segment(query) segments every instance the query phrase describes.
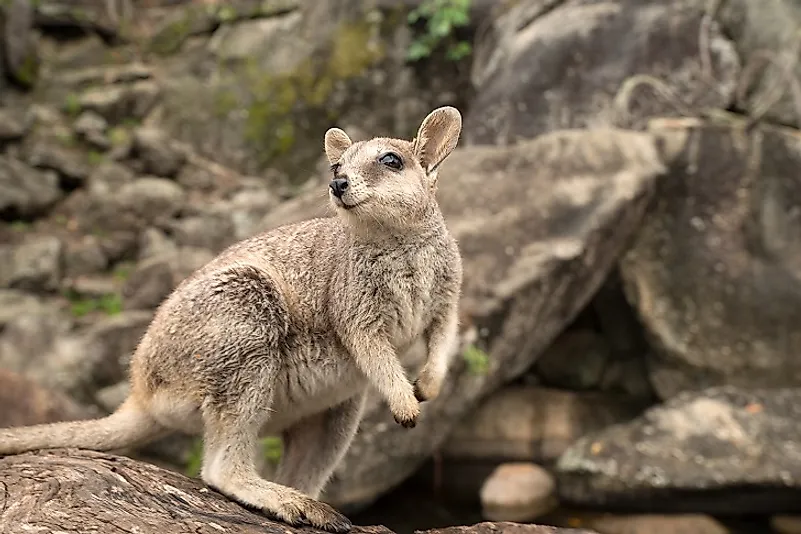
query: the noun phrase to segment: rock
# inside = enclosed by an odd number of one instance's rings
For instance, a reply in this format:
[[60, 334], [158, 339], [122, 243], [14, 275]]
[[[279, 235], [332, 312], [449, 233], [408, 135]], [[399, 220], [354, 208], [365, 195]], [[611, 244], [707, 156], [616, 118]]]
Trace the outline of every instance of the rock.
[[112, 385], [99, 389], [95, 395], [95, 399], [100, 406], [109, 413], [115, 411], [124, 401], [127, 397], [130, 391], [130, 385], [127, 379]]
[[[404, 429], [395, 424], [387, 410], [371, 396], [361, 429], [328, 487], [326, 497], [341, 506], [359, 509], [406, 478], [435, 450], [443, 444], [452, 428], [487, 394], [524, 372], [587, 303], [602, 283], [635, 230], [648, 202], [655, 178], [664, 171], [653, 139], [646, 134], [613, 130], [556, 132], [510, 147], [459, 147], [442, 165], [437, 193], [446, 219], [460, 245], [464, 266], [461, 344], [440, 398], [427, 403], [415, 430]], [[264, 229], [313, 217], [331, 215], [326, 203], [320, 201], [323, 183], [272, 210], [261, 224]], [[407, 355], [412, 374], [424, 354], [419, 344]], [[478, 201], [473, 193], [479, 186], [484, 192]], [[483, 187], [489, 180], [494, 184], [491, 190]]]
[[66, 395], [43, 387], [31, 380], [13, 372], [0, 368], [0, 428], [40, 424], [71, 420], [87, 419], [98, 415], [96, 411], [88, 409], [79, 405]]
[[146, 222], [151, 223], [158, 221], [164, 221], [176, 215], [183, 205], [185, 198], [185, 193], [181, 186], [170, 180], [149, 176], [138, 178], [130, 183], [123, 185], [115, 196], [116, 201], [122, 208], [130, 211]]
[[101, 244], [99, 239], [94, 236], [83, 236], [79, 241], [67, 241], [64, 250], [64, 274], [68, 277], [75, 277], [83, 275], [92, 274], [104, 271], [109, 266], [109, 261]]
[[12, 157], [6, 157], [0, 156], [0, 218], [7, 220], [13, 220], [19, 218], [30, 218], [38, 216], [43, 213], [62, 197], [62, 193], [59, 187], [57, 174], [47, 171], [43, 172], [33, 168]]
[[83, 111], [77, 118], [73, 124], [73, 129], [79, 138], [100, 149], [105, 150], [111, 147], [111, 140], [105, 135], [108, 128], [108, 122], [100, 115], [92, 111]]
[[168, 237], [162, 230], [151, 227], [144, 230], [141, 234], [139, 246], [139, 259], [142, 260], [164, 254], [173, 254], [178, 250], [173, 240]]
[[125, 282], [122, 291], [125, 309], [152, 309], [157, 307], [169, 294], [175, 286], [173, 271], [168, 257], [156, 256], [144, 260], [139, 263]]
[[118, 163], [111, 161], [105, 161], [96, 166], [86, 180], [86, 185], [90, 193], [97, 195], [104, 195], [115, 192], [121, 188], [122, 186], [131, 182], [135, 179], [134, 173], [124, 166]]
[[[716, 18], [726, 33], [730, 35], [744, 64], [743, 75], [736, 97], [736, 107], [750, 114], [762, 114], [764, 107], [765, 119], [776, 123], [801, 127], [801, 111], [798, 100], [797, 88], [789, 89], [790, 78], [801, 79], [801, 63], [794, 61], [798, 51], [798, 29], [801, 24], [801, 5], [790, 0], [772, 0], [756, 5], [746, 0], [733, 0], [722, 3]], [[792, 69], [788, 79], [785, 72], [787, 68]], [[787, 89], [776, 92], [777, 87]]]
[[152, 319], [152, 311], [132, 310], [102, 317], [86, 329], [58, 339], [48, 359], [48, 365], [51, 370], [47, 377], [39, 378], [41, 382], [72, 395], [77, 399], [86, 402], [92, 402], [96, 391], [101, 388], [118, 383], [127, 377], [128, 362], [140, 339]]
[[741, 390], [727, 386], [680, 394], [662, 405], [651, 408], [631, 422], [613, 426], [580, 438], [558, 459], [557, 474], [560, 500], [569, 505], [618, 507], [651, 513], [674, 513], [691, 512], [732, 515], [788, 513], [801, 511], [798, 499], [801, 488], [801, 432], [797, 424], [801, 411], [801, 389], [761, 389]]
[[37, 168], [56, 171], [60, 176], [65, 184], [71, 188], [79, 186], [88, 176], [91, 170], [86, 153], [72, 148], [68, 148], [51, 141], [37, 141], [31, 143], [26, 155], [27, 163]]
[[481, 490], [480, 496], [483, 516], [492, 521], [508, 521], [523, 522], [532, 521], [554, 509], [557, 504], [554, 480], [548, 472], [535, 464], [521, 462], [503, 464], [498, 467], [485, 482]]
[[468, 526], [454, 526], [420, 531], [416, 531], [415, 534], [497, 534], [501, 533], [506, 534], [600, 534], [592, 530], [568, 528], [562, 528], [550, 526], [530, 524], [523, 524], [508, 522], [499, 522], [495, 523], [487, 522], [483, 522]]
[[186, 154], [174, 146], [174, 145], [164, 132], [158, 129], [149, 127], [144, 127], [135, 130], [133, 140], [133, 151], [135, 156], [141, 159], [144, 164], [144, 172], [162, 177], [174, 177], [180, 170], [187, 158]]
[[29, 131], [33, 121], [31, 114], [26, 111], [14, 109], [2, 108], [0, 111], [0, 142], [16, 141], [24, 137]]
[[116, 5], [110, 8], [103, 4], [99, 4], [93, 0], [48, 0], [37, 5], [35, 16], [36, 26], [48, 30], [55, 30], [68, 28], [89, 33], [95, 33], [111, 41], [118, 36], [119, 24], [119, 13]]
[[605, 514], [585, 522], [588, 526], [602, 534], [729, 534], [729, 530], [716, 519], [702, 514], [650, 515], [617, 515]]
[[[331, 122], [357, 124], [365, 130], [401, 132], [411, 136], [421, 117], [435, 106], [449, 103], [458, 105], [456, 91], [468, 85], [466, 65], [440, 59], [432, 59], [435, 76], [424, 74], [407, 60], [407, 50], [413, 36], [406, 22], [402, 5], [378, 9], [370, 2], [296, 2], [299, 9], [285, 9], [269, 19], [264, 17], [219, 26], [210, 39], [197, 39], [192, 50], [180, 31], [178, 42], [186, 42], [187, 48], [171, 62], [165, 78], [158, 125], [174, 138], [190, 145], [194, 151], [242, 174], [256, 177], [270, 167], [286, 173], [293, 187], [306, 180], [321, 154], [319, 143]], [[270, 49], [270, 54], [250, 52]], [[186, 29], [188, 24], [178, 25], [178, 30]]]
[[549, 463], [554, 461], [576, 440], [587, 433], [600, 431], [610, 425], [628, 421], [637, 416], [645, 407], [625, 397], [593, 392], [576, 392], [530, 386], [507, 386], [492, 394], [477, 407], [458, 422], [442, 448], [443, 455], [447, 458], [463, 458], [473, 460], [499, 459], [507, 461], [523, 461], [532, 460], [539, 463]]
[[161, 91], [157, 83], [148, 80], [144, 80], [129, 84], [90, 88], [82, 93], [78, 98], [78, 105], [80, 109], [95, 112], [112, 124], [118, 124], [125, 118], [138, 119], [143, 119], [150, 111], [159, 99]]
[[26, 0], [13, 0], [4, 3], [2, 36], [3, 34], [4, 62], [8, 74], [12, 79], [25, 88], [31, 88], [39, 78], [40, 60], [38, 53], [36, 36], [34, 32], [34, 15], [35, 9], [32, 3]]
[[[142, 530], [143, 534], [156, 531], [166, 534], [190, 532], [225, 532], [231, 534], [298, 534], [321, 531], [307, 527], [294, 528], [243, 507], [214, 491], [210, 491], [198, 481], [148, 463], [103, 453], [74, 450], [53, 450], [0, 457], [0, 470], [8, 504], [0, 512], [0, 529], [11, 534], [23, 533], [27, 525], [45, 525], [51, 531], [87, 530], [105, 532], [110, 521], [121, 529], [136, 530], [147, 524], [150, 530]], [[570, 534], [598, 534], [588, 530], [507, 523], [480, 523], [470, 526], [417, 531], [421, 534]], [[379, 526], [353, 526], [350, 534], [395, 534], [389, 529]]]
[[797, 516], [781, 515], [776, 515], [771, 518], [770, 523], [771, 526], [774, 531], [780, 534], [801, 534], [801, 517]]
[[56, 373], [54, 363], [50, 356], [57, 342], [65, 337], [73, 328], [74, 320], [54, 303], [38, 300], [34, 303], [28, 300], [8, 298], [8, 293], [4, 291], [5, 297], [0, 298], [0, 303], [5, 304], [5, 317], [0, 316], [2, 327], [0, 334], [0, 367], [23, 375], [48, 388]]
[[[733, 101], [741, 64], [735, 49], [716, 23], [711, 25], [708, 36], [708, 56], [699, 55], [699, 30], [704, 12], [704, 2], [689, 0], [667, 3], [660, 0], [618, 0], [600, 3], [590, 0], [571, 2], [544, 2], [540, 0], [525, 0], [501, 10], [475, 45], [472, 79], [476, 94], [464, 123], [464, 142], [468, 144], [508, 144], [558, 129], [605, 125], [641, 127], [648, 116], [676, 113], [676, 98], [688, 114], [701, 108], [727, 108]], [[615, 101], [616, 93], [636, 75], [661, 79], [676, 96], [670, 99], [657, 96], [651, 87], [628, 88], [622, 111]], [[704, 75], [703, 57], [708, 57], [710, 72]], [[705, 79], [714, 73], [712, 87]]]
[[172, 226], [172, 234], [177, 246], [190, 246], [208, 249], [215, 252], [222, 250], [226, 246], [232, 244], [234, 237], [234, 226], [229, 215], [223, 212], [182, 218], [174, 222]]
[[801, 386], [801, 361], [794, 355], [801, 351], [801, 267], [801, 212], [795, 199], [801, 198], [801, 181], [797, 180], [801, 157], [797, 131], [764, 126], [745, 134], [742, 121], [734, 116], [717, 120], [654, 120], [653, 131], [685, 140], [671, 165], [670, 178], [659, 183], [657, 199], [619, 265], [625, 289], [653, 348], [648, 354], [648, 367], [654, 388], [663, 400], [683, 391], [727, 384], [745, 387]]
[[229, 211], [235, 239], [239, 240], [250, 236], [257, 232], [260, 220], [278, 205], [280, 199], [264, 180], [243, 179], [241, 188], [231, 196]]
[[19, 290], [9, 289], [0, 289], [0, 332], [2, 332], [7, 323], [22, 315], [37, 314], [47, 307], [46, 303], [38, 297], [28, 292]]
[[62, 253], [63, 247], [61, 241], [53, 236], [41, 236], [30, 238], [18, 245], [0, 245], [0, 285], [16, 289], [22, 289], [32, 291], [55, 291], [58, 287], [62, 272]]
[[590, 329], [580, 330], [569, 330], [562, 334], [542, 355], [535, 364], [538, 376], [542, 378], [547, 385], [569, 389], [578, 390], [591, 389], [600, 385], [611, 356], [609, 347], [603, 337]]

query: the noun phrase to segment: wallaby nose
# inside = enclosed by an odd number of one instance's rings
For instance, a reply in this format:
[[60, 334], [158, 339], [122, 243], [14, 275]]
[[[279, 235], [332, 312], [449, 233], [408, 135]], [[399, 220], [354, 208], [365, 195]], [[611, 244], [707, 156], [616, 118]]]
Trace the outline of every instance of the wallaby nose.
[[347, 178], [336, 178], [331, 181], [329, 185], [335, 197], [340, 198], [344, 193], [347, 189], [349, 185]]

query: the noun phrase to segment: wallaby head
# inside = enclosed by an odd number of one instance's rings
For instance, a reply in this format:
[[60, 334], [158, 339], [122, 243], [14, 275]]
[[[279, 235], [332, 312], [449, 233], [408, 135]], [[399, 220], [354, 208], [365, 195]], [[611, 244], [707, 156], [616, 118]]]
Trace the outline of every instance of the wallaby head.
[[380, 137], [354, 143], [344, 131], [338, 128], [330, 128], [325, 134], [325, 149], [333, 174], [329, 189], [329, 198], [339, 214], [351, 224], [385, 228], [410, 227], [437, 204], [435, 199], [438, 167], [457, 145], [462, 125], [461, 115], [457, 109], [445, 106], [434, 110], [422, 122], [414, 140]]

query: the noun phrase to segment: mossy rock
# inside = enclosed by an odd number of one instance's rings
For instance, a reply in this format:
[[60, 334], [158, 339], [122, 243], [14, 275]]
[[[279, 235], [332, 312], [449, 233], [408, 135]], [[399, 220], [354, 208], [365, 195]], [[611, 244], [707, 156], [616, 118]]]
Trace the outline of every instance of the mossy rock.
[[169, 55], [178, 52], [187, 39], [193, 36], [214, 32], [221, 24], [232, 23], [248, 19], [277, 16], [293, 11], [299, 7], [299, 0], [240, 0], [222, 4], [200, 5], [192, 4], [182, 7], [167, 19], [149, 40], [148, 51], [161, 55]]

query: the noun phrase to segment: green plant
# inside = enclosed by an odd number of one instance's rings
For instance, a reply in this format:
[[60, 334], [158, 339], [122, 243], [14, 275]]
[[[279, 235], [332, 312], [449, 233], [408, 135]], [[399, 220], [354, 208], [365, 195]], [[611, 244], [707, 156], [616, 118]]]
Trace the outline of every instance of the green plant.
[[73, 117], [78, 115], [81, 111], [81, 107], [80, 99], [78, 95], [74, 93], [70, 93], [66, 95], [65, 100], [63, 106], [63, 111], [68, 115]]
[[[184, 474], [189, 477], [197, 477], [200, 473], [202, 465], [203, 451], [203, 440], [197, 437], [193, 442], [187, 456], [186, 465], [184, 469]], [[281, 437], [268, 436], [260, 440], [262, 455], [266, 460], [276, 466], [282, 456], [283, 448]]]
[[186, 465], [184, 471], [185, 475], [192, 478], [197, 477], [200, 473], [202, 465], [203, 447], [203, 440], [197, 437], [193, 442], [188, 454]]
[[119, 314], [122, 310], [122, 299], [120, 295], [115, 293], [111, 293], [95, 297], [89, 297], [81, 295], [73, 291], [68, 291], [64, 294], [70, 302], [70, 312], [76, 317], [81, 317], [95, 311], [99, 311], [109, 315], [114, 315]]
[[463, 357], [471, 374], [478, 375], [482, 375], [486, 374], [489, 368], [489, 355], [483, 350], [471, 344], [463, 351]]
[[26, 230], [30, 227], [30, 223], [22, 220], [14, 220], [9, 225], [12, 231], [18, 232], [22, 232]]
[[105, 158], [104, 154], [98, 151], [94, 150], [90, 150], [87, 155], [87, 159], [90, 165], [98, 165], [103, 162]]
[[450, 41], [446, 50], [446, 57], [450, 60], [458, 60], [472, 53], [470, 42], [462, 41], [456, 41], [451, 35], [454, 29], [468, 25], [470, 20], [469, 11], [472, 0], [424, 0], [419, 6], [409, 13], [408, 22], [412, 25], [422, 19], [426, 20], [425, 33], [417, 36], [411, 43], [407, 52], [407, 58], [413, 62], [429, 56], [438, 45], [445, 41]]

